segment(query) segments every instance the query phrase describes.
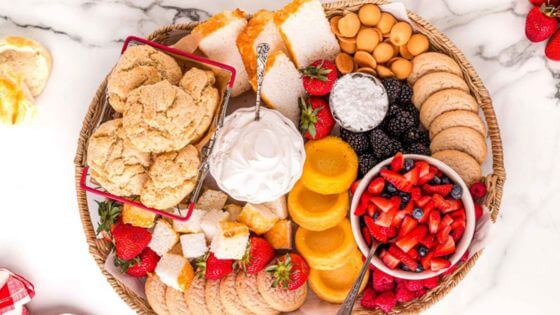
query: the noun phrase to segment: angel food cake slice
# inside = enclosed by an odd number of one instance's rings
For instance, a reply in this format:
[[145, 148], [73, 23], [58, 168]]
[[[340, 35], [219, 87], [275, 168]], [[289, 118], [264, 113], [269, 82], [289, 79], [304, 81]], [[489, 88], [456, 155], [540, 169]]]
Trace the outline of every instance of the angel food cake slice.
[[334, 35], [331, 31], [330, 26], [320, 2], [316, 0], [294, 0], [276, 13], [274, 18], [290, 54], [297, 68], [302, 68], [319, 59], [323, 59], [334, 60], [335, 56], [340, 52], [340, 48]]

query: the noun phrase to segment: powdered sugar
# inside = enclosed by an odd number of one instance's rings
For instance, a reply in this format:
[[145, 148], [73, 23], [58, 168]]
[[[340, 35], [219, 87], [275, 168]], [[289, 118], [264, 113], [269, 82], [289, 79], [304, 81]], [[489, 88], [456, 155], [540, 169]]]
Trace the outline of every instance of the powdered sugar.
[[335, 119], [343, 128], [357, 132], [362, 132], [370, 130], [374, 128], [380, 124], [384, 118], [388, 110], [388, 98], [385, 89], [378, 79], [370, 75], [361, 73], [350, 73], [340, 78], [335, 84], [330, 96], [330, 105]]

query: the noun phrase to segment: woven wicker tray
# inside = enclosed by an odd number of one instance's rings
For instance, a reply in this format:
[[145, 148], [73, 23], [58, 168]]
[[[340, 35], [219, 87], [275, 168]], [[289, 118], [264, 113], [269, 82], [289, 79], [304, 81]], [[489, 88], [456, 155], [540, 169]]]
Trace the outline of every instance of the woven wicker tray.
[[[495, 221], [498, 214], [506, 174], [503, 163], [503, 153], [499, 127], [489, 94], [472, 65], [450, 40], [429, 23], [414, 13], [408, 10], [408, 16], [418, 31], [426, 35], [430, 40], [432, 50], [443, 52], [451, 57], [459, 63], [470, 91], [482, 108], [484, 118], [488, 126], [492, 157], [492, 171], [484, 179], [488, 187], [488, 194], [485, 202], [491, 212], [492, 221]], [[79, 136], [78, 146], [74, 162], [75, 166], [75, 180], [79, 209], [84, 232], [86, 234], [89, 250], [107, 280], [123, 300], [134, 310], [140, 314], [154, 314], [146, 300], [138, 296], [125, 287], [103, 268], [105, 261], [111, 248], [108, 242], [97, 238], [91, 220], [88, 206], [86, 193], [79, 188], [79, 183], [85, 159], [87, 141], [98, 122], [107, 119], [100, 114], [105, 97], [106, 83], [106, 78], [99, 87], [90, 105], [83, 122], [83, 126]], [[426, 294], [421, 298], [407, 303], [401, 304], [393, 309], [392, 314], [415, 314], [427, 308], [438, 301], [463, 279], [476, 262], [481, 253], [480, 251], [462, 265], [451, 275], [443, 279], [440, 285]], [[169, 46], [191, 31], [198, 23], [192, 22], [162, 27], [151, 34], [146, 38]], [[360, 1], [343, 1], [325, 4], [323, 6], [328, 17], [341, 14], [345, 11], [351, 11], [356, 12], [360, 6], [366, 3], [385, 4], [391, 2], [383, 0], [364, 0]], [[355, 311], [356, 314], [385, 314], [381, 311]]]

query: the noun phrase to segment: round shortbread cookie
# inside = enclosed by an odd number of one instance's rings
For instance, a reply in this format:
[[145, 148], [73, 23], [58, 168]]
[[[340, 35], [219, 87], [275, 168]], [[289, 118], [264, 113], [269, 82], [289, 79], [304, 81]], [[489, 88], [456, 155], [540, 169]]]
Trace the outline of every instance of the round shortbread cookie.
[[166, 294], [167, 286], [154, 274], [148, 276], [145, 283], [145, 292], [147, 300], [149, 304], [155, 313], [159, 315], [166, 315], [170, 314], [167, 307], [166, 300]]
[[436, 52], [426, 52], [415, 57], [412, 61], [412, 71], [408, 78], [408, 82], [412, 85], [422, 76], [429, 73], [434, 72], [446, 72], [454, 74], [462, 78], [463, 76], [461, 69], [458, 63], [448, 56], [444, 54]]
[[192, 139], [190, 134], [192, 130], [198, 123], [200, 109], [193, 98], [188, 93], [164, 80], [155, 84], [139, 87], [128, 95], [126, 109], [123, 116], [123, 123], [125, 131], [133, 144], [141, 151], [157, 153], [175, 151], [180, 149], [189, 144]]
[[221, 302], [220, 295], [219, 290], [220, 292], [220, 280], [206, 280], [205, 295], [207, 307], [209, 311], [212, 315], [225, 315], [227, 314]]
[[468, 186], [469, 186], [475, 182], [479, 181], [482, 176], [482, 170], [480, 164], [473, 158], [469, 155], [465, 153], [459, 151], [453, 150], [443, 150], [445, 151], [440, 151], [433, 154], [432, 157], [437, 159], [443, 162], [457, 172], [459, 176], [463, 179]]
[[189, 311], [185, 298], [184, 293], [175, 289], [171, 287], [167, 287], [165, 298], [168, 311], [170, 315], [189, 315], [193, 314]]
[[225, 277], [221, 279], [220, 286], [220, 299], [225, 310], [227, 314], [231, 315], [235, 315], [254, 314], [241, 303], [239, 303], [239, 298], [236, 291], [236, 286], [235, 281], [236, 277], [236, 273], [232, 272]]
[[110, 193], [121, 196], [139, 195], [148, 177], [146, 168], [150, 165], [150, 154], [142, 152], [135, 147], [128, 139], [125, 133], [123, 126], [122, 119], [115, 119], [102, 124], [97, 128], [89, 139], [87, 155], [87, 163], [91, 171], [92, 178]]
[[474, 158], [479, 164], [482, 164], [486, 158], [487, 150], [485, 139], [479, 132], [467, 127], [452, 127], [442, 131], [432, 139], [430, 146], [431, 153], [447, 150], [457, 150], [468, 154]]
[[243, 305], [248, 309], [256, 314], [263, 315], [272, 315], [279, 314], [279, 312], [269, 306], [267, 302], [262, 297], [258, 290], [257, 283], [257, 276], [243, 273], [244, 272], [238, 272], [236, 279], [236, 290], [240, 300]]
[[421, 109], [423, 103], [433, 94], [441, 90], [453, 88], [468, 92], [469, 89], [465, 81], [457, 75], [446, 72], [433, 72], [425, 75], [418, 79], [413, 86], [413, 94], [412, 101], [417, 109]]
[[475, 112], [478, 112], [478, 105], [474, 97], [467, 92], [457, 89], [444, 89], [433, 94], [423, 103], [420, 112], [420, 120], [423, 126], [428, 129], [435, 118], [446, 112], [456, 110], [463, 110]]
[[206, 308], [205, 291], [205, 279], [195, 276], [191, 284], [188, 289], [184, 293], [185, 299], [187, 303], [189, 309], [192, 314], [201, 315], [211, 315], [207, 307]]
[[272, 287], [273, 283], [273, 277], [269, 272], [262, 270], [257, 275], [257, 285], [259, 292], [265, 301], [273, 308], [281, 312], [289, 312], [294, 311], [301, 307], [305, 302], [308, 293], [307, 282], [303, 285], [295, 290], [290, 290], [277, 287]]
[[112, 71], [108, 78], [107, 85], [108, 96], [110, 105], [118, 112], [122, 113], [127, 109], [126, 101], [129, 94], [135, 89], [141, 86], [153, 84], [163, 80], [167, 80], [175, 85], [180, 81], [182, 73], [179, 66], [175, 60], [170, 56], [147, 45], [139, 45], [127, 48]]
[[486, 126], [478, 114], [474, 112], [461, 110], [457, 110], [444, 113], [436, 118], [432, 123], [429, 130], [430, 134], [430, 139], [432, 139], [443, 130], [454, 127], [468, 127], [480, 133], [485, 138], [487, 134]]
[[192, 68], [185, 73], [179, 84], [180, 87], [193, 97], [198, 106], [201, 108], [201, 113], [197, 126], [192, 129], [191, 137], [193, 141], [197, 141], [208, 129], [218, 106], [219, 98], [219, 91], [214, 87], [215, 81], [215, 77], [212, 71], [207, 71], [196, 68]]

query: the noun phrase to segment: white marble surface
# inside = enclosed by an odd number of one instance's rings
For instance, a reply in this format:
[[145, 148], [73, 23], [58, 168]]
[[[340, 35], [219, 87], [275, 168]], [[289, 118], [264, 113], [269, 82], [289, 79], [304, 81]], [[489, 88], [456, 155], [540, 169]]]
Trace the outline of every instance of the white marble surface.
[[[68, 0], [0, 0], [0, 35], [22, 35], [38, 39], [50, 49], [54, 57], [53, 74], [45, 92], [38, 100], [39, 112], [33, 125], [22, 128], [0, 128], [0, 264], [26, 276], [36, 285], [37, 295], [29, 307], [34, 314], [53, 314], [69, 312], [80, 314], [128, 314], [132, 312], [107, 283], [88, 254], [75, 199], [73, 159], [82, 119], [96, 88], [117, 59], [122, 41], [127, 34], [144, 35], [161, 25], [206, 17], [211, 13], [239, 6], [252, 12], [262, 6], [274, 9], [288, 1], [264, 1], [94, 0], [86, 1]], [[430, 21], [450, 37], [473, 63], [491, 93], [502, 131], [508, 177], [504, 193], [501, 213], [493, 240], [476, 266], [461, 284], [426, 314], [557, 314], [560, 297], [558, 267], [560, 263], [560, 180], [560, 76], [543, 57], [544, 44], [530, 45], [524, 36], [524, 16], [530, 8], [526, 0], [406, 0], [406, 5]]]

